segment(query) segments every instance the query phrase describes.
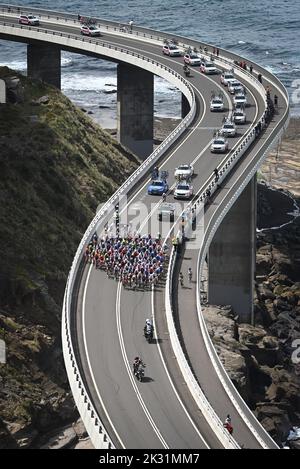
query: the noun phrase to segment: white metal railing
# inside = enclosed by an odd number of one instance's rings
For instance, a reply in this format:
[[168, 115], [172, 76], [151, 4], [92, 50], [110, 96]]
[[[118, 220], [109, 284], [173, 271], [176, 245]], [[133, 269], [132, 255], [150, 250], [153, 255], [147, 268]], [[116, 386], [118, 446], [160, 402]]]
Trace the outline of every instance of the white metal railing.
[[159, 161], [170, 147], [191, 124], [196, 114], [196, 107], [194, 91], [188, 82], [180, 75], [169, 68], [158, 62], [120, 47], [110, 45], [101, 41], [93, 41], [82, 38], [79, 42], [77, 36], [36, 28], [24, 28], [20, 25], [1, 24], [16, 31], [23, 30], [23, 33], [31, 32], [33, 36], [47, 35], [47, 39], [51, 36], [59, 40], [63, 38], [75, 40], [78, 48], [84, 51], [85, 45], [94, 44], [102, 49], [106, 49], [107, 55], [114, 51], [121, 55], [119, 59], [126, 62], [130, 56], [135, 58], [136, 64], [140, 66], [144, 64], [153, 69], [153, 73], [160, 75], [162, 71], [169, 76], [169, 80], [179, 87], [185, 94], [191, 107], [190, 112], [174, 130], [152, 154], [139, 167], [121, 186], [106, 203], [96, 215], [87, 229], [76, 252], [67, 281], [63, 305], [62, 320], [62, 337], [64, 358], [72, 392], [81, 416], [95, 447], [102, 448], [113, 448], [114, 444], [103, 424], [93, 404], [88, 391], [85, 386], [75, 354], [72, 342], [71, 322], [72, 306], [72, 295], [74, 284], [78, 274], [85, 247], [94, 232], [104, 223], [107, 216], [117, 200], [126, 194], [136, 184], [146, 176], [152, 166]]
[[172, 301], [173, 295], [173, 291], [172, 287], [174, 270], [176, 259], [176, 252], [173, 247], [170, 258], [167, 277], [165, 299], [165, 306], [168, 329], [170, 335], [171, 345], [177, 360], [180, 369], [184, 379], [194, 399], [196, 404], [202, 413], [223, 446], [227, 449], [239, 449], [240, 447], [224, 426], [222, 422], [208, 401], [197, 381], [191, 369], [182, 349], [178, 336], [173, 316]]
[[[162, 144], [134, 173], [109, 200], [92, 221], [83, 237], [73, 261], [67, 283], [63, 307], [63, 315], [62, 330], [64, 354], [71, 386], [77, 405], [85, 423], [89, 420], [93, 425], [88, 424], [87, 428], [95, 445], [99, 447], [113, 447], [113, 444], [103, 426], [92, 404], [79, 372], [72, 344], [70, 325], [72, 293], [74, 284], [79, 267], [85, 245], [109, 211], [116, 201], [143, 178], [151, 166], [162, 157], [165, 152], [179, 137], [194, 118], [196, 110], [194, 93], [190, 85], [179, 75], [171, 69], [152, 60], [153, 67], [159, 67], [170, 73], [172, 80], [174, 76], [186, 89], [186, 95], [192, 108], [188, 115]], [[219, 176], [218, 185], [226, 177], [236, 163], [255, 139], [255, 131], [252, 127], [233, 154], [223, 160], [219, 166]], [[227, 67], [235, 67], [238, 72], [252, 81], [256, 80], [255, 86], [263, 93], [261, 85], [254, 76], [233, 64], [233, 60], [220, 56], [215, 58], [216, 62], [222, 63]], [[216, 363], [215, 350], [205, 333], [206, 326], [198, 302], [198, 294], [197, 301], [200, 324], [204, 332], [207, 347], [215, 367], [220, 371], [220, 363]], [[193, 377], [184, 364], [185, 358], [180, 346], [175, 346], [186, 376], [189, 376], [188, 380], [193, 394], [200, 396], [198, 383], [193, 383]], [[208, 189], [211, 196], [218, 187], [213, 173], [208, 179], [198, 199], [198, 204], [206, 200]], [[100, 46], [115, 50], [121, 54], [129, 54], [149, 63], [148, 58], [124, 49], [100, 41], [82, 40], [84, 42], [95, 43]], [[140, 28], [132, 35], [141, 36], [140, 30], [145, 30], [142, 34], [143, 39], [162, 41], [167, 35], [163, 37], [153, 34], [149, 34], [147, 28]], [[76, 23], [75, 15], [46, 12], [49, 18], [63, 19], [67, 22], [69, 17], [73, 16], [72, 22]], [[0, 5], [0, 10], [20, 13], [20, 9], [24, 11], [29, 9]], [[61, 37], [72, 38], [78, 41], [77, 37], [69, 34], [59, 33], [52, 31], [47, 32]], [[107, 29], [113, 29], [117, 32], [118, 28], [111, 22], [101, 20]], [[207, 401], [202, 404], [209, 410], [211, 422], [215, 419]], [[172, 280], [173, 265], [173, 258], [169, 270], [168, 282]], [[201, 275], [203, 264], [201, 255], [201, 262], [199, 267], [198, 276]], [[177, 333], [173, 330], [173, 341], [178, 340]], [[271, 80], [273, 84], [278, 80], [272, 76]], [[181, 47], [188, 47], [185, 40]], [[31, 11], [45, 11], [37, 9], [30, 8]], [[206, 243], [205, 247], [207, 252], [209, 243]], [[207, 44], [196, 43], [201, 47]], [[33, 30], [40, 32], [38, 27]], [[257, 66], [258, 71], [264, 70]], [[224, 432], [219, 437], [224, 438]], [[233, 439], [229, 444], [235, 444]], [[260, 120], [263, 125], [263, 117]], [[198, 208], [196, 203], [194, 208]], [[122, 60], [126, 61], [123, 56]]]

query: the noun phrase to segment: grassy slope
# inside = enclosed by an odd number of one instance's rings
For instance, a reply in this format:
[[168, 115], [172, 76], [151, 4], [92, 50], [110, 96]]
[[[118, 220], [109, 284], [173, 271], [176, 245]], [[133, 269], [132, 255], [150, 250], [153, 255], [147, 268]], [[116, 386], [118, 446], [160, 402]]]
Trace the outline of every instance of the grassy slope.
[[[0, 106], [0, 257], [0, 337], [6, 340], [8, 347], [8, 364], [0, 367], [0, 418], [6, 421], [16, 421], [26, 425], [31, 422], [39, 428], [39, 418], [36, 414], [36, 404], [47, 395], [47, 389], [59, 392], [67, 386], [59, 351], [60, 320], [62, 297], [67, 273], [75, 251], [83, 232], [94, 215], [97, 205], [107, 199], [138, 165], [138, 161], [91, 121], [84, 113], [76, 108], [68, 99], [55, 89], [20, 76], [23, 87], [24, 102], [17, 105]], [[49, 104], [35, 106], [31, 101], [45, 95], [49, 96]], [[0, 76], [13, 73], [6, 68], [0, 68]], [[37, 116], [34, 121], [29, 116]]]

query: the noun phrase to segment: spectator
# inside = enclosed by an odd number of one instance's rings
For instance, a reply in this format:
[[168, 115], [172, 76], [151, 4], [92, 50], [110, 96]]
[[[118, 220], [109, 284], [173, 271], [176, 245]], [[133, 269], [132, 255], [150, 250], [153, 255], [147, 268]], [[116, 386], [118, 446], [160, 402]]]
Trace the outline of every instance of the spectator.
[[219, 57], [219, 49], [218, 47], [216, 53], [217, 51], [217, 57]]
[[253, 65], [251, 64], [249, 69], [251, 74], [253, 73]]
[[278, 97], [275, 93], [274, 98], [274, 104], [275, 108], [278, 108]]
[[260, 72], [257, 77], [258, 80], [261, 84], [262, 82], [262, 75]]
[[214, 172], [215, 176], [215, 182], [218, 182], [219, 178], [219, 173], [218, 168], [215, 168]]
[[129, 26], [131, 33], [133, 29], [133, 20], [130, 20], [129, 22]]

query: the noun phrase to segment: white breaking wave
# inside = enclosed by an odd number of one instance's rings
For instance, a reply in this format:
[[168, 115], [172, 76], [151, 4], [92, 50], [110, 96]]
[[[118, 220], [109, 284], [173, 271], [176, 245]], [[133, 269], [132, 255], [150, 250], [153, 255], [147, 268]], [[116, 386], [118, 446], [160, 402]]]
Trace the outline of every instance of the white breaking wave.
[[[87, 75], [83, 73], [78, 73], [72, 74], [62, 73], [62, 86], [63, 90], [82, 91], [92, 91], [96, 92], [111, 91], [117, 86], [117, 75]], [[155, 77], [154, 84], [155, 93], [162, 94], [172, 95], [175, 93], [181, 93], [174, 88], [165, 80], [159, 77]]]
[[10, 61], [12, 62], [4, 63], [0, 62], [0, 66], [2, 67], [6, 66], [14, 70], [19, 71], [23, 71], [27, 69], [27, 63], [23, 61]]
[[[62, 89], [68, 91], [66, 90], [81, 91], [89, 91], [100, 92], [106, 90], [108, 91], [114, 89], [114, 86], [117, 86], [117, 78], [112, 76], [90, 75], [86, 75], [83, 73], [77, 73], [73, 74], [62, 74]], [[115, 85], [113, 86], [107, 86], [105, 85]]]

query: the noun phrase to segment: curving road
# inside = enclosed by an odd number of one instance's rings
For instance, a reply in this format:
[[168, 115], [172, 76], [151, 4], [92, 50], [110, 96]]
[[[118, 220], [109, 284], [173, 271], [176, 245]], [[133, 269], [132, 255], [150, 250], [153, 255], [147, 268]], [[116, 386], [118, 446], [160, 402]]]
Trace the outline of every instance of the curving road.
[[[171, 347], [164, 315], [164, 283], [160, 284], [154, 293], [150, 292], [125, 290], [100, 271], [96, 271], [90, 266], [81, 266], [73, 296], [73, 316], [71, 321], [76, 358], [92, 403], [114, 445], [125, 448], [222, 448], [223, 444], [198, 408], [182, 377]], [[221, 127], [222, 119], [232, 107], [232, 98], [220, 84], [218, 76], [204, 76], [195, 68], [189, 81], [194, 90], [197, 110], [193, 123], [169, 150], [165, 152], [160, 162], [160, 169], [167, 169], [171, 176], [179, 163], [193, 163], [195, 171], [194, 192], [200, 191], [216, 167], [222, 162], [224, 155], [212, 155], [209, 148], [214, 129]], [[177, 313], [181, 331], [181, 341], [198, 382], [221, 420], [229, 412], [235, 422], [235, 438], [239, 445], [251, 448], [261, 448], [261, 443], [241, 417], [225, 391], [211, 363], [196, 314], [189, 314], [196, 309], [196, 290], [191, 295], [174, 289], [174, 302], [178, 304]], [[125, 35], [108, 30], [101, 39], [113, 47], [120, 47], [130, 52], [141, 54], [170, 68], [179, 74], [182, 74], [182, 58], [171, 58], [162, 56], [161, 49], [162, 42]], [[268, 134], [278, 125], [286, 110], [282, 105], [277, 116], [256, 145], [252, 146], [232, 172], [215, 196], [214, 203], [206, 209], [207, 227], [234, 188], [244, 179], [245, 168], [256, 161], [258, 148], [267, 140]], [[98, 40], [82, 40], [79, 33], [79, 25], [57, 21], [50, 15], [41, 22], [39, 30], [41, 34], [47, 30], [47, 35], [53, 32], [78, 36], [78, 46], [59, 43], [63, 49], [100, 56], [106, 55], [86, 47]], [[261, 93], [247, 78], [241, 78], [248, 91], [247, 125], [239, 126], [238, 136], [229, 140], [231, 152], [235, 149], [249, 128], [255, 124], [264, 112], [265, 103]], [[146, 194], [147, 178], [132, 187], [129, 199], [130, 205], [142, 202], [147, 206], [150, 216], [141, 229], [142, 233], [150, 232], [147, 223], [157, 219], [158, 200]], [[16, 28], [16, 17], [13, 13], [3, 11], [0, 15], [0, 37], [27, 42], [26, 28]], [[141, 355], [147, 364], [145, 382], [139, 383], [133, 379], [131, 368], [132, 357]], [[146, 317], [154, 317], [158, 334], [156, 344], [148, 345], [141, 334]], [[209, 106], [211, 91], [219, 92], [221, 88], [225, 96], [226, 110], [222, 113], [210, 113]], [[193, 271], [197, 270], [197, 253], [195, 251]], [[171, 193], [167, 201], [174, 201]], [[216, 60], [219, 69], [223, 65]], [[134, 216], [129, 214], [129, 221]], [[11, 24], [17, 32], [12, 31]]]

